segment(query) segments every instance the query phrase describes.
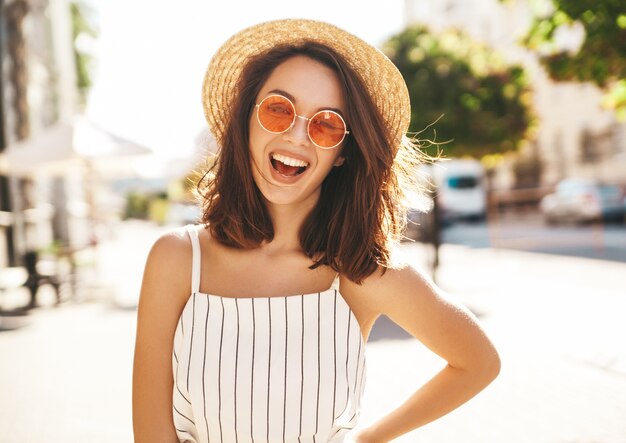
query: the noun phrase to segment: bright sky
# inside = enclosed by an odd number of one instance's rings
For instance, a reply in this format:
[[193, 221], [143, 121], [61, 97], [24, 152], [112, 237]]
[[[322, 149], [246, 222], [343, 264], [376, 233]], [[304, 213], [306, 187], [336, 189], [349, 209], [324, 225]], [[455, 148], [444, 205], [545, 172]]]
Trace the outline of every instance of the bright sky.
[[153, 149], [164, 159], [189, 156], [193, 150], [199, 133], [206, 127], [200, 99], [202, 77], [213, 53], [226, 39], [239, 30], [262, 21], [281, 18], [307, 18], [323, 20], [337, 25], [377, 46], [388, 37], [402, 29], [404, 0], [392, 0], [367, 2], [362, 0], [320, 0], [316, 2], [288, 1], [239, 1], [179, 0], [175, 2], [148, 0], [92, 0], [100, 21], [100, 33], [96, 47], [98, 63], [87, 110], [88, 116], [109, 130]]

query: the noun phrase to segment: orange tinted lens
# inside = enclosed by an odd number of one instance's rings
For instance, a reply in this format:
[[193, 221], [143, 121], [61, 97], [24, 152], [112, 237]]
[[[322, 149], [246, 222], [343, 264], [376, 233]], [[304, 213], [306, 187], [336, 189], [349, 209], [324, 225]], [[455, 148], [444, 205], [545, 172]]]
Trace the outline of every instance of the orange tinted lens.
[[269, 96], [262, 101], [258, 108], [258, 119], [261, 125], [268, 131], [276, 133], [280, 133], [286, 131], [293, 123], [295, 116], [294, 108], [291, 102], [285, 98], [280, 96]]
[[320, 147], [329, 148], [337, 146], [343, 139], [345, 137], [346, 127], [344, 122], [340, 115], [333, 111], [320, 111], [312, 117], [309, 123], [309, 135], [312, 141]]

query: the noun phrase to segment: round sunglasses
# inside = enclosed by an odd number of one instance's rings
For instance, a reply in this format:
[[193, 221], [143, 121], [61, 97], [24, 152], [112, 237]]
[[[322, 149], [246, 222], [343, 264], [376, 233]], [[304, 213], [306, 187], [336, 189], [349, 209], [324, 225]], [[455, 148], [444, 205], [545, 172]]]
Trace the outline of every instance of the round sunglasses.
[[300, 118], [308, 121], [307, 128], [308, 137], [314, 145], [322, 149], [331, 149], [339, 146], [349, 132], [346, 129], [346, 124], [341, 115], [334, 111], [330, 110], [321, 110], [309, 118], [296, 114], [295, 107], [293, 103], [286, 97], [276, 94], [272, 94], [263, 99], [260, 103], [256, 104], [256, 113], [259, 124], [267, 131], [271, 133], [277, 134], [285, 132], [295, 125], [296, 118]]

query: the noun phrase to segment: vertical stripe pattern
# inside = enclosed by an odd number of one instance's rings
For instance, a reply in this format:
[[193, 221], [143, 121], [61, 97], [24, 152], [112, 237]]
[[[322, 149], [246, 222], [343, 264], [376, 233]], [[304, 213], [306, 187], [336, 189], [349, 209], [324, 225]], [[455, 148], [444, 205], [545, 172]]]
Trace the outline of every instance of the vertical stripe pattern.
[[340, 443], [347, 432], [356, 426], [359, 415], [359, 406], [365, 382], [365, 349], [358, 322], [334, 284], [332, 288], [319, 293], [279, 297], [262, 297], [232, 298], [200, 293], [197, 287], [183, 309], [176, 329], [172, 359], [174, 379], [173, 400], [174, 423], [180, 442], [210, 443]]

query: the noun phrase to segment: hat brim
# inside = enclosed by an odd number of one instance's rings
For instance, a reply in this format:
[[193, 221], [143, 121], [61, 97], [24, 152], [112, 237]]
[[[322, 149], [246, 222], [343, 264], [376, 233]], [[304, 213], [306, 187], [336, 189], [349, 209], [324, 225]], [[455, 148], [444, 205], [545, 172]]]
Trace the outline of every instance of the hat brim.
[[228, 123], [230, 106], [235, 97], [237, 85], [248, 60], [269, 50], [278, 45], [300, 45], [310, 41], [327, 46], [336, 51], [359, 76], [389, 129], [390, 141], [397, 147], [406, 133], [410, 122], [410, 101], [405, 81], [396, 67], [381, 51], [359, 38], [333, 25], [319, 21], [300, 19], [285, 19], [262, 23], [240, 31], [225, 42], [212, 58], [204, 77], [202, 96], [204, 112], [211, 131], [220, 146]]

